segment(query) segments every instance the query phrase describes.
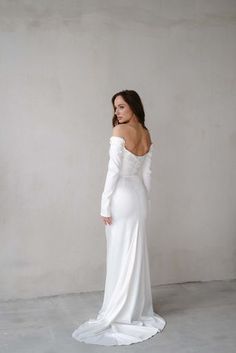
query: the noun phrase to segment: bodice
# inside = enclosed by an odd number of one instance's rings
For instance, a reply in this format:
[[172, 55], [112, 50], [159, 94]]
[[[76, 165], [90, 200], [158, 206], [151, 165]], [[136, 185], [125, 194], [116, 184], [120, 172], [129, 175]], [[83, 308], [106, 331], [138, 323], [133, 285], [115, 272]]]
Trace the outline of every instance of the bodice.
[[151, 164], [152, 148], [153, 144], [151, 144], [149, 151], [143, 155], [139, 156], [126, 149], [125, 144], [125, 139], [121, 137], [115, 136], [111, 136], [110, 139], [109, 160], [108, 167], [104, 189], [101, 200], [101, 215], [105, 217], [110, 217], [111, 213], [111, 204], [112, 196], [116, 188], [119, 178], [136, 177], [142, 181], [147, 191], [147, 195], [149, 200], [150, 191], [151, 173]]
[[[149, 151], [143, 155], [139, 156], [126, 149], [125, 145], [125, 141], [124, 138], [116, 136], [112, 136], [111, 135], [110, 140], [111, 147], [114, 146], [115, 151], [113, 152], [120, 154], [121, 159], [120, 172], [120, 176], [135, 176], [133, 175], [141, 176], [144, 163], [144, 162], [151, 154], [153, 145], [151, 145]], [[111, 149], [111, 153], [114, 153], [112, 152], [112, 147]]]

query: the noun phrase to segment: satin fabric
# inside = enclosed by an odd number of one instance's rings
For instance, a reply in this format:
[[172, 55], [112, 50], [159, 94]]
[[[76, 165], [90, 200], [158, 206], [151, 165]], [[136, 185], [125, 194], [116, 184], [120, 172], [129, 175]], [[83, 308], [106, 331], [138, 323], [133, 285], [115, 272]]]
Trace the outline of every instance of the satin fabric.
[[109, 161], [105, 184], [101, 199], [101, 216], [112, 216], [112, 224], [105, 226], [106, 241], [107, 247], [106, 276], [103, 304], [96, 317], [84, 322], [72, 333], [72, 337], [81, 342], [106, 346], [119, 345], [128, 345], [143, 341], [162, 331], [166, 324], [166, 320], [153, 311], [148, 252], [146, 224], [150, 202], [151, 178], [151, 164], [153, 148], [153, 143], [148, 152], [142, 156], [138, 156], [127, 150], [125, 146], [125, 141], [122, 137], [110, 136]]

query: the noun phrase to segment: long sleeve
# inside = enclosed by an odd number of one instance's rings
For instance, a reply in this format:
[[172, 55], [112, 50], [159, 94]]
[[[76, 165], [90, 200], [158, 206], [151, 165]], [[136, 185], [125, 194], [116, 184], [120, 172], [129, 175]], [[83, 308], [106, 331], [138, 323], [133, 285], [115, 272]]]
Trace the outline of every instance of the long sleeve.
[[150, 203], [151, 185], [151, 177], [152, 171], [151, 167], [152, 161], [152, 155], [153, 143], [150, 147], [150, 149], [147, 155], [143, 165], [142, 176], [144, 184], [147, 190], [148, 200], [149, 205], [150, 207]]
[[125, 142], [123, 138], [116, 136], [111, 136], [110, 139], [109, 160], [107, 173], [106, 177], [105, 184], [101, 199], [101, 210], [100, 215], [106, 217], [111, 217], [111, 208], [110, 210], [112, 195], [116, 187], [117, 182], [119, 178], [120, 172], [123, 156], [123, 146]]

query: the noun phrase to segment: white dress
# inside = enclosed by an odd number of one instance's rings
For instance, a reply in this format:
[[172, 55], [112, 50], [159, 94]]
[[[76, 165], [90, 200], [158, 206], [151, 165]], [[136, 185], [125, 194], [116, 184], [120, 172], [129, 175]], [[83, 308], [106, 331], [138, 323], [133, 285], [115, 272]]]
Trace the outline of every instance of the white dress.
[[147, 242], [146, 222], [150, 203], [151, 169], [151, 160], [153, 148], [153, 143], [148, 153], [142, 156], [138, 156], [127, 150], [125, 146], [125, 141], [122, 137], [110, 136], [110, 144], [108, 169], [104, 189], [101, 200], [101, 215], [107, 217], [112, 215], [112, 224], [105, 226], [107, 249], [106, 277], [103, 304], [96, 318], [92, 318], [82, 324], [72, 333], [72, 337], [81, 342], [106, 346], [119, 345], [127, 345], [143, 341], [162, 331], [166, 324], [165, 320], [153, 311]]

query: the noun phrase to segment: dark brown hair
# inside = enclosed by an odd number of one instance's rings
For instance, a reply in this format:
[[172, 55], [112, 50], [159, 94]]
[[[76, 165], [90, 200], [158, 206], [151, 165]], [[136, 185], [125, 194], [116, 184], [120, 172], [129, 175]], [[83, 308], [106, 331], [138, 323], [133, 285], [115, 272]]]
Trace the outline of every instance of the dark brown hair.
[[129, 106], [138, 119], [139, 121], [146, 130], [148, 130], [146, 126], [145, 125], [145, 114], [142, 102], [140, 97], [136, 91], [132, 90], [122, 90], [124, 91], [117, 92], [112, 98], [112, 102], [114, 110], [114, 115], [112, 119], [112, 123], [113, 127], [119, 124], [119, 122], [115, 113], [115, 107], [114, 102], [117, 96], [121, 96], [124, 100]]

